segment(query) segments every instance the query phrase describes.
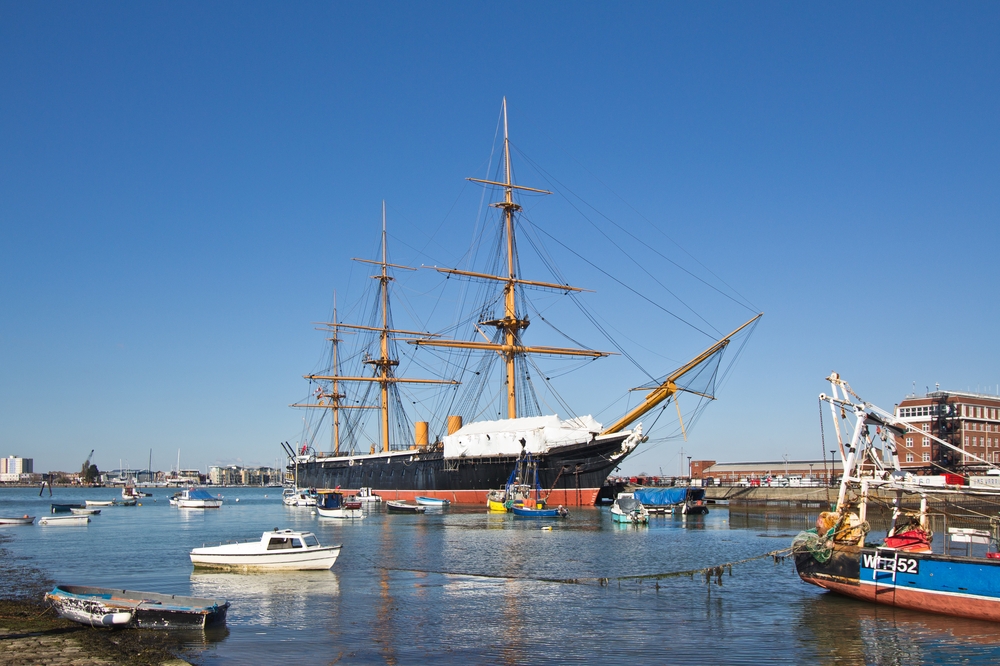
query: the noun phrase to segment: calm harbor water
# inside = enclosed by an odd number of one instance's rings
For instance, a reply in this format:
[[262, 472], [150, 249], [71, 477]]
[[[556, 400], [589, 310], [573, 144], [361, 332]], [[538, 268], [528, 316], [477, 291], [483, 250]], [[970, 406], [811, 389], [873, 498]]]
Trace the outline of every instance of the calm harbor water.
[[[876, 607], [830, 595], [800, 582], [790, 560], [760, 559], [737, 565], [718, 582], [685, 575], [641, 582], [616, 577], [685, 571], [750, 558], [788, 546], [794, 533], [810, 524], [808, 515], [788, 516], [778, 521], [732, 516], [721, 506], [702, 518], [654, 517], [647, 529], [614, 525], [607, 508], [576, 509], [568, 520], [543, 522], [487, 514], [478, 507], [455, 507], [421, 516], [372, 513], [358, 523], [320, 519], [308, 509], [282, 506], [279, 489], [219, 488], [227, 503], [219, 510], [180, 510], [167, 505], [168, 490], [158, 489], [138, 507], [107, 507], [86, 527], [4, 527], [5, 549], [61, 582], [226, 598], [232, 603], [226, 630], [192, 638], [190, 659], [202, 664], [239, 664], [278, 660], [307, 664], [346, 663], [546, 664], [592, 663], [599, 657], [619, 663], [868, 663], [872, 664], [989, 663], [1000, 661], [999, 625]], [[194, 573], [187, 555], [190, 548], [230, 540], [255, 540], [274, 527], [312, 530], [324, 544], [343, 543], [342, 555], [331, 572], [272, 574]], [[116, 498], [115, 489], [55, 490], [55, 497], [38, 497], [37, 489], [4, 489], [0, 491], [0, 515], [47, 515], [51, 503]], [[552, 582], [578, 578], [580, 583]]]

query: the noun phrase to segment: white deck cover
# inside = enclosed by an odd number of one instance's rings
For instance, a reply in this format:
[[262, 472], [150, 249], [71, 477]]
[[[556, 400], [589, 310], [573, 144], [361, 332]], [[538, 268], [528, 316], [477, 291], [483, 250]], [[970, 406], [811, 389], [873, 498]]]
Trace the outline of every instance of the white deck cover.
[[522, 450], [520, 440], [525, 439], [525, 449], [528, 453], [537, 454], [548, 452], [551, 448], [590, 441], [603, 427], [590, 415], [562, 421], [555, 415], [535, 417], [476, 422], [464, 426], [453, 434], [443, 438], [445, 458], [476, 457], [496, 455], [519, 455]]

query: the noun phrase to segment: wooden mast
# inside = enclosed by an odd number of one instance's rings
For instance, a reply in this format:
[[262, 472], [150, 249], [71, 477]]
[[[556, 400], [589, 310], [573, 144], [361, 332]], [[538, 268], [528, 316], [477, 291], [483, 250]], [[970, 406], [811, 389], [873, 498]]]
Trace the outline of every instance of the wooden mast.
[[524, 347], [520, 340], [520, 332], [528, 327], [530, 320], [518, 316], [516, 304], [516, 288], [519, 284], [568, 292], [579, 292], [584, 290], [567, 285], [518, 279], [516, 270], [515, 215], [522, 207], [513, 200], [514, 189], [551, 195], [549, 191], [516, 185], [512, 179], [506, 100], [504, 96], [502, 108], [504, 128], [504, 181], [500, 182], [471, 178], [466, 180], [504, 188], [504, 200], [489, 205], [503, 211], [507, 274], [500, 276], [459, 270], [434, 267], [438, 272], [475, 278], [502, 281], [504, 285], [504, 315], [502, 319], [480, 322], [484, 326], [493, 326], [502, 332], [503, 344], [488, 342], [425, 339], [409, 340], [411, 344], [419, 345], [495, 351], [504, 358], [507, 402], [507, 418], [517, 418], [516, 361], [518, 356], [533, 353], [571, 356], [602, 357], [610, 353], [591, 350], [553, 347]]
[[[459, 384], [454, 380], [412, 379], [394, 377], [392, 369], [400, 363], [390, 356], [389, 342], [393, 334], [417, 335], [426, 336], [425, 332], [392, 329], [389, 325], [389, 310], [388, 283], [394, 279], [388, 272], [389, 267], [408, 270], [417, 270], [410, 267], [387, 263], [386, 203], [382, 201], [382, 243], [381, 262], [354, 258], [359, 262], [377, 264], [380, 268], [379, 273], [370, 277], [379, 281], [379, 299], [382, 320], [380, 327], [346, 324], [337, 322], [335, 309], [333, 322], [322, 322], [333, 331], [334, 353], [333, 375], [304, 375], [305, 379], [332, 382], [332, 393], [321, 393], [319, 397], [330, 397], [330, 405], [318, 404], [294, 404], [293, 407], [326, 407], [334, 410], [334, 425], [335, 455], [339, 455], [339, 409], [378, 409], [380, 413], [380, 451], [390, 451], [389, 386], [399, 383], [432, 384]], [[373, 377], [340, 376], [336, 363], [337, 356], [336, 345], [339, 341], [338, 332], [345, 328], [379, 333], [379, 357], [363, 361], [376, 369]], [[345, 405], [340, 401], [346, 396], [338, 391], [340, 382], [377, 382], [380, 386], [379, 405]]]

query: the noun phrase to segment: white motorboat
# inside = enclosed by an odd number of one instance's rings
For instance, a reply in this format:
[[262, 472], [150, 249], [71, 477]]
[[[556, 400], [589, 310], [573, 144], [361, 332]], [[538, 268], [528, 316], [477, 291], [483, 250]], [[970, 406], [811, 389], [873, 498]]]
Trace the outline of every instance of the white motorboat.
[[240, 571], [297, 570], [320, 570], [332, 568], [341, 550], [341, 545], [321, 547], [315, 535], [309, 532], [301, 532], [288, 529], [262, 533], [260, 541], [225, 544], [217, 546], [196, 548], [191, 551], [190, 558], [195, 567], [199, 567]]
[[356, 497], [344, 498], [342, 493], [335, 491], [324, 491], [319, 494], [316, 510], [320, 517], [353, 520], [359, 520], [364, 518], [364, 513], [362, 509], [362, 504]]
[[356, 495], [356, 499], [364, 504], [376, 504], [382, 502], [382, 497], [374, 493], [371, 487], [361, 487]]
[[315, 489], [297, 488], [284, 488], [282, 498], [283, 503], [288, 506], [317, 506], [317, 495]]
[[85, 503], [86, 507], [100, 507], [113, 506], [117, 504], [116, 500], [86, 500]]
[[38, 525], [61, 526], [68, 526], [85, 525], [91, 521], [88, 515], [78, 515], [72, 514], [70, 515], [57, 515], [41, 517], [38, 521]]
[[75, 515], [98, 515], [101, 513], [101, 509], [93, 508], [72, 508], [71, 513]]
[[451, 501], [446, 499], [421, 496], [415, 497], [415, 502], [419, 505], [430, 507], [436, 507], [441, 508], [450, 506]]
[[633, 493], [629, 492], [619, 493], [611, 508], [612, 520], [617, 523], [634, 524], [648, 524], [649, 520], [649, 512], [640, 501], [635, 498]]
[[218, 508], [222, 506], [223, 502], [222, 495], [214, 496], [204, 490], [200, 489], [191, 488], [181, 492], [170, 499], [170, 504], [182, 508], [197, 508], [201, 509], [210, 508]]

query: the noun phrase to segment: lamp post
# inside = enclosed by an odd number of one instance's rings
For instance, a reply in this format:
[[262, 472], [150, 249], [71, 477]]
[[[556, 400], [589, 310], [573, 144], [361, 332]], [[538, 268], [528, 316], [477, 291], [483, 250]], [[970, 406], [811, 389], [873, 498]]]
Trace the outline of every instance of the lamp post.
[[692, 456], [687, 456], [688, 462], [688, 475], [689, 479], [693, 479], [693, 473], [691, 464]]

